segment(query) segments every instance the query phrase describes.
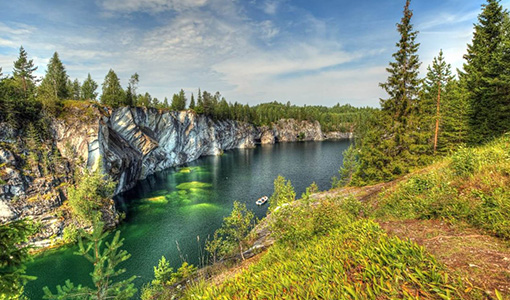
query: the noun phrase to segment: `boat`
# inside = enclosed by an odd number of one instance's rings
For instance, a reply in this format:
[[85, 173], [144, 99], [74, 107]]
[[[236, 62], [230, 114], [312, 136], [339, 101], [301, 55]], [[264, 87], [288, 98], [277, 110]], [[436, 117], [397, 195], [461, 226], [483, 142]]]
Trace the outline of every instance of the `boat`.
[[261, 205], [265, 204], [268, 200], [268, 197], [266, 196], [262, 196], [264, 197], [259, 198], [256, 202], [257, 205]]

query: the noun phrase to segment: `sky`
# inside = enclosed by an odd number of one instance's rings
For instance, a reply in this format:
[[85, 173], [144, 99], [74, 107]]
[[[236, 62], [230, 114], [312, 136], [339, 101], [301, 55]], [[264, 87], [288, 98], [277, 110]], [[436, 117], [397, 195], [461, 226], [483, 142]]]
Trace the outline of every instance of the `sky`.
[[[396, 50], [395, 44], [399, 38], [396, 27], [402, 16], [405, 0], [120, 0], [0, 0], [0, 66], [5, 74], [9, 74], [22, 45], [38, 67], [36, 75], [43, 76], [50, 57], [57, 51], [71, 79], [77, 78], [82, 81], [90, 74], [100, 86], [110, 67], [119, 75], [122, 85], [126, 88], [129, 77], [136, 72], [140, 78], [138, 93], [148, 92], [161, 100], [165, 97], [170, 98], [182, 88], [190, 95], [200, 88], [213, 93], [219, 91], [228, 101], [253, 104], [273, 101], [288, 102], [299, 105], [320, 105], [331, 106], [337, 103], [358, 106], [379, 106], [379, 99], [386, 96], [379, 84], [387, 79], [386, 68]], [[482, 0], [412, 0], [411, 5], [414, 28], [419, 31], [417, 40], [420, 44], [421, 76], [425, 76], [426, 68], [441, 49], [454, 69], [462, 67], [464, 53], [472, 38], [473, 26], [481, 10]], [[502, 0], [501, 4], [506, 8], [510, 8], [510, 0]]]

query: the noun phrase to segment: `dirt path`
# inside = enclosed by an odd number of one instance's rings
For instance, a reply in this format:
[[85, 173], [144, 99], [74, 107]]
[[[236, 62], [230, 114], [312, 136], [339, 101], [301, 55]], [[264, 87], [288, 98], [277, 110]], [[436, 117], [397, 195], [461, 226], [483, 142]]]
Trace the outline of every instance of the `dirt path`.
[[474, 286], [483, 288], [486, 293], [493, 296], [495, 288], [510, 299], [510, 244], [497, 238], [486, 235], [481, 232], [466, 225], [453, 225], [437, 220], [408, 220], [406, 221], [381, 221], [379, 225], [391, 235], [397, 236], [402, 239], [409, 239], [422, 246], [455, 273], [460, 272], [464, 278], [468, 278]]

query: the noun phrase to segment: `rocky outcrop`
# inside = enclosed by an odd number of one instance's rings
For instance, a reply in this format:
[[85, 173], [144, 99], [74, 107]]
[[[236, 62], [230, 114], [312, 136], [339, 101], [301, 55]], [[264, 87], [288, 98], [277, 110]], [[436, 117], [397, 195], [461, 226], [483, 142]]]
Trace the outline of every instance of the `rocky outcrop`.
[[331, 132], [325, 133], [325, 139], [332, 140], [352, 139], [354, 138], [353, 132], [340, 132], [335, 131]]
[[318, 121], [313, 122], [307, 121], [299, 121], [292, 119], [282, 119], [270, 126], [263, 126], [259, 127], [260, 140], [261, 144], [273, 144], [277, 142], [285, 142], [308, 141], [321, 141], [326, 138], [322, 132], [321, 127]]

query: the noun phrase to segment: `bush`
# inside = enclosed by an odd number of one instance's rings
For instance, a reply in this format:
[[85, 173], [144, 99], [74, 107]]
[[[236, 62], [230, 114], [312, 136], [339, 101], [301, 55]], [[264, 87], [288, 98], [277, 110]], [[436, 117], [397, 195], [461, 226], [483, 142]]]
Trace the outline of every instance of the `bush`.
[[460, 147], [458, 151], [452, 156], [450, 166], [454, 171], [455, 175], [460, 176], [465, 176], [470, 175], [474, 172], [477, 167], [478, 161], [474, 150], [470, 148]]
[[274, 191], [269, 200], [269, 210], [272, 212], [278, 207], [291, 202], [295, 200], [296, 193], [295, 192], [290, 180], [286, 180], [283, 176], [279, 175], [274, 181]]
[[73, 213], [82, 221], [89, 223], [95, 220], [101, 219], [101, 209], [109, 205], [115, 188], [115, 183], [103, 174], [102, 174], [100, 166], [97, 170], [92, 172], [86, 169], [83, 174], [78, 180], [75, 186], [68, 187], [68, 199]]
[[352, 218], [343, 208], [342, 204], [338, 201], [329, 200], [325, 200], [313, 205], [307, 203], [297, 202], [292, 205], [286, 205], [275, 211], [271, 216], [270, 228], [272, 236], [280, 242], [295, 246], [307, 240], [315, 235], [322, 235], [344, 224], [349, 222]]
[[79, 231], [77, 227], [74, 223], [71, 223], [63, 229], [63, 242], [66, 243], [75, 243], [78, 239], [79, 235]]

